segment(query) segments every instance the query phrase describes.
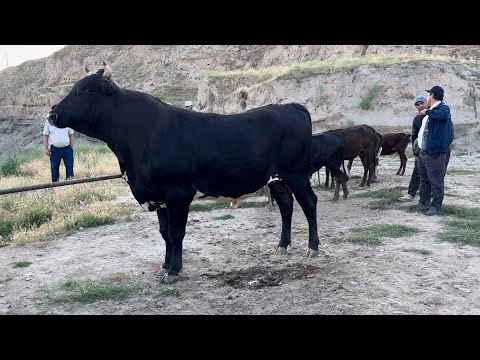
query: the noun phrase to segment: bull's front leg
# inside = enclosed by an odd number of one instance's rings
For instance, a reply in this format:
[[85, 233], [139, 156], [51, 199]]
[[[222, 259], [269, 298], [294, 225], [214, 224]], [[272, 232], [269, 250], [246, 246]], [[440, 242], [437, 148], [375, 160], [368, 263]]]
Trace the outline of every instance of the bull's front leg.
[[[178, 274], [182, 269], [183, 265], [182, 258], [183, 244], [188, 216], [189, 207], [191, 200], [187, 202], [178, 200], [178, 202], [173, 202], [167, 203], [168, 221], [168, 238], [170, 246], [170, 254], [167, 252], [166, 257], [165, 266], [169, 265], [168, 270], [163, 276], [162, 281], [166, 283], [172, 283], [178, 279]], [[167, 250], [168, 252], [168, 244], [167, 246]]]

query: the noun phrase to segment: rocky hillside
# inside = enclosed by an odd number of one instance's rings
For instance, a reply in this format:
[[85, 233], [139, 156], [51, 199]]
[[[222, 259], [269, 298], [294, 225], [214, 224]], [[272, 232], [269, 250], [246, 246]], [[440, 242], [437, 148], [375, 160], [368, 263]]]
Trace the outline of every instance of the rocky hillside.
[[462, 135], [478, 136], [478, 127], [473, 131], [465, 131], [478, 125], [477, 105], [480, 97], [480, 46], [402, 46], [355, 45], [351, 46], [317, 45], [288, 46], [282, 45], [107, 45], [101, 46], [71, 45], [46, 58], [27, 62], [0, 71], [0, 165], [8, 157], [40, 144], [44, 117], [51, 106], [63, 98], [74, 82], [84, 75], [85, 65], [95, 71], [103, 59], [111, 66], [115, 79], [120, 86], [149, 93], [178, 106], [190, 98], [201, 111], [232, 113], [271, 103], [300, 102], [311, 111], [315, 131], [364, 123], [372, 125], [380, 131], [408, 131], [415, 111], [411, 99], [417, 94], [425, 93], [424, 89], [437, 84], [445, 88], [445, 100], [451, 107], [454, 122]]

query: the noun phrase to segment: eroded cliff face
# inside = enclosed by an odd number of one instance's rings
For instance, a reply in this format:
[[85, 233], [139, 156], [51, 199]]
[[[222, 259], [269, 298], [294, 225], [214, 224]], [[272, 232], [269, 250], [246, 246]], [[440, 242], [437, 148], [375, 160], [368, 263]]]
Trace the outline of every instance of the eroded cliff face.
[[[70, 45], [46, 58], [27, 62], [0, 72], [0, 164], [10, 156], [41, 144], [41, 132], [45, 115], [51, 107], [66, 95], [73, 84], [85, 74], [85, 66], [96, 71], [104, 60], [112, 67], [114, 78], [120, 86], [149, 93], [175, 105], [180, 105], [189, 98], [202, 111], [231, 113], [271, 103], [299, 102], [305, 105], [312, 114], [316, 131], [327, 128], [366, 123], [381, 128], [391, 127], [409, 129], [414, 110], [411, 99], [426, 88], [438, 84], [445, 88], [445, 100], [451, 107], [455, 123], [475, 124], [478, 120], [476, 110], [480, 92], [477, 69], [473, 66], [449, 64], [437, 61], [421, 61], [382, 66], [363, 65], [350, 70], [341, 70], [316, 74], [299, 78], [274, 77], [248, 86], [209, 81], [206, 72], [257, 69], [315, 60], [337, 60], [352, 57], [369, 57], [379, 55], [443, 55], [460, 59], [479, 60], [480, 46], [451, 46], [425, 45], [419, 46], [337, 45], [110, 45]], [[374, 85], [378, 91], [368, 111], [358, 105]]]

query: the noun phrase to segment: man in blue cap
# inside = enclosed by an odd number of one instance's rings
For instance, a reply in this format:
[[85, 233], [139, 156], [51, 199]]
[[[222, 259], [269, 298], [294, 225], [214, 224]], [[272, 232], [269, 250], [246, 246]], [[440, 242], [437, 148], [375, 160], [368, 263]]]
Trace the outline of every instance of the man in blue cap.
[[429, 94], [427, 100], [428, 109], [421, 110], [418, 115], [425, 115], [417, 139], [420, 150], [418, 165], [418, 169], [420, 177], [420, 198], [417, 206], [430, 206], [425, 214], [429, 216], [437, 215], [441, 208], [443, 202], [444, 192], [444, 178], [446, 170], [446, 162], [451, 143], [453, 140], [453, 125], [449, 106], [443, 102], [444, 90], [439, 86], [434, 86], [430, 90], [426, 90]]
[[[411, 131], [412, 149], [416, 145], [415, 141], [418, 137], [418, 134], [422, 124], [422, 120], [425, 115], [420, 115], [420, 111], [428, 108], [427, 103], [427, 99], [424, 95], [419, 95], [414, 98], [413, 103], [416, 108], [418, 112], [414, 118], [412, 123], [412, 127]], [[412, 201], [415, 197], [420, 185], [420, 177], [418, 171], [418, 154], [415, 154], [414, 168], [411, 177], [407, 193], [398, 200], [403, 201]]]

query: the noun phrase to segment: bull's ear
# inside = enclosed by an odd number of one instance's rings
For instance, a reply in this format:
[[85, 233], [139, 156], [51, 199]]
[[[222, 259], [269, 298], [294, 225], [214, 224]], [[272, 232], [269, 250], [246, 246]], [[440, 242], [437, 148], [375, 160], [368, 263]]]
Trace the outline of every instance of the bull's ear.
[[104, 69], [99, 69], [96, 73], [101, 76], [103, 76], [104, 72]]

